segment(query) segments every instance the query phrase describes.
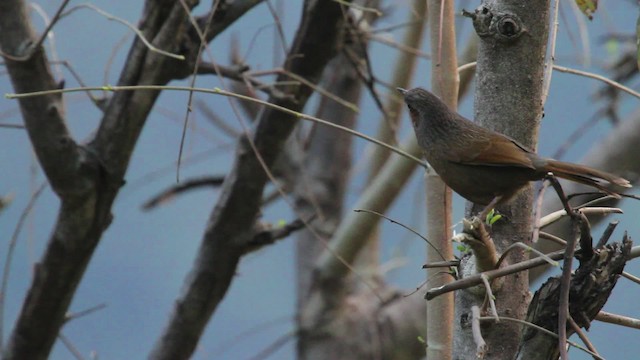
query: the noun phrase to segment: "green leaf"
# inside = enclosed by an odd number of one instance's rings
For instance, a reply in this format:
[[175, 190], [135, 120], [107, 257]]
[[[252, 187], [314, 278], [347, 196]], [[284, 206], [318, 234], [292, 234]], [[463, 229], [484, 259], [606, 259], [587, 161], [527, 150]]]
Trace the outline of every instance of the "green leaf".
[[595, 12], [597, 8], [598, 2], [597, 0], [575, 0], [576, 3], [583, 14], [584, 14], [591, 20], [593, 19], [593, 15]]

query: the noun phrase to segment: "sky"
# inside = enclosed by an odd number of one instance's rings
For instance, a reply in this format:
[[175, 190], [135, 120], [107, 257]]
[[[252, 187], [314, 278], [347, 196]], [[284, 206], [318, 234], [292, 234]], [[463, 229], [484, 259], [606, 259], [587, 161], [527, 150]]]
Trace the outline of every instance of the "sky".
[[[150, 212], [141, 211], [141, 205], [152, 196], [175, 183], [175, 165], [187, 100], [186, 93], [162, 93], [143, 131], [126, 177], [127, 183], [114, 204], [115, 220], [104, 236], [77, 291], [69, 312], [78, 312], [104, 303], [107, 307], [67, 324], [62, 332], [87, 359], [94, 353], [101, 359], [144, 359], [163, 329], [197, 251], [207, 219], [218, 197], [217, 190], [192, 191]], [[214, 314], [193, 359], [248, 359], [294, 330], [294, 237], [244, 257], [226, 297]], [[88, 85], [115, 84], [134, 35], [123, 25], [109, 20], [90, 8], [79, 8], [55, 25], [47, 46], [51, 59], [66, 60]], [[607, 75], [603, 69], [625, 45], [601, 41], [604, 33], [634, 34], [638, 8], [633, 1], [603, 1], [592, 22], [582, 18], [590, 46], [586, 51], [581, 42], [578, 18], [565, 3], [560, 21], [556, 63]], [[24, 130], [0, 128], [0, 170], [0, 195], [13, 198], [11, 205], [0, 215], [0, 265], [5, 266], [4, 255], [19, 218], [32, 193], [44, 180]], [[603, 84], [574, 75], [554, 73], [540, 133], [539, 154], [549, 156], [564, 143], [568, 134], [589, 119], [602, 105], [591, 97]], [[55, 220], [59, 200], [47, 188], [37, 202], [21, 233], [13, 259], [3, 326], [5, 335], [10, 332], [31, 279], [33, 263], [39, 260]], [[283, 57], [272, 18], [266, 6], [261, 4], [210, 44], [217, 62], [228, 63], [229, 46], [234, 42], [253, 70], [273, 69]], [[192, 159], [181, 170], [181, 178], [226, 174], [230, 166], [234, 140], [220, 133], [201, 113], [195, 110], [186, 142], [185, 159]], [[383, 262], [402, 259], [403, 265], [386, 273], [387, 281], [409, 292], [423, 281], [424, 242], [394, 225], [383, 224]], [[599, 351], [609, 358], [619, 358], [621, 350], [640, 353], [640, 344], [633, 330], [595, 322], [589, 334]], [[101, 115], [84, 94], [76, 93], [65, 96], [68, 125], [78, 141], [89, 139]], [[416, 173], [387, 215], [402, 220], [424, 232], [418, 201], [423, 194], [420, 174]], [[604, 310], [640, 318], [637, 306], [640, 290], [627, 280], [620, 280]], [[358, 139], [354, 149], [355, 171], [345, 209], [349, 212], [363, 187], [363, 165], [372, 146]], [[572, 145], [563, 159], [576, 161], [611, 129], [611, 124], [603, 120]], [[136, 25], [144, 3], [96, 1], [90, 4]], [[375, 73], [388, 80], [398, 50], [374, 42], [370, 50]], [[283, 10], [279, 13], [287, 44], [291, 43], [301, 12], [301, 1], [282, 1]], [[624, 229], [632, 235], [640, 233], [638, 201], [622, 203], [625, 214], [614, 218], [622, 221], [612, 239], [620, 239]], [[370, 96], [365, 96], [361, 105], [361, 119], [358, 130], [373, 135], [380, 116]], [[405, 22], [409, 0], [394, 0], [395, 9], [375, 25], [380, 28]], [[16, 101], [0, 98], [0, 123], [22, 123]], [[239, 129], [225, 99], [201, 95], [197, 97]], [[280, 201], [267, 210], [263, 220], [274, 222], [294, 219], [293, 213]], [[621, 119], [640, 107], [640, 100], [622, 94], [620, 108]], [[429, 62], [422, 60], [413, 84], [429, 88]], [[457, 18], [459, 44], [463, 44], [473, 29], [468, 19]], [[291, 341], [270, 358], [293, 359], [295, 342]], [[33, 6], [52, 16], [60, 1], [37, 1]], [[78, 86], [66, 68], [57, 65], [55, 75], [66, 80], [66, 87]], [[70, 352], [58, 340], [51, 359], [70, 359]], [[5, 71], [0, 68], [0, 92], [13, 93]], [[464, 98], [458, 111], [472, 118], [472, 97]], [[221, 86], [212, 76], [199, 78], [196, 85], [210, 87]], [[456, 8], [470, 10], [478, 4], [474, 1], [456, 1]], [[454, 220], [462, 218], [463, 202], [456, 197]], [[33, 20], [40, 32], [43, 28], [43, 19], [34, 9]], [[383, 34], [397, 41], [402, 39], [402, 29]], [[631, 263], [626, 270], [640, 275], [638, 263]], [[589, 358], [572, 350], [573, 359]], [[603, 227], [593, 228], [594, 237], [599, 237]], [[401, 135], [410, 131], [406, 120]], [[427, 36], [422, 49], [430, 49]], [[208, 3], [195, 10], [201, 14]]]

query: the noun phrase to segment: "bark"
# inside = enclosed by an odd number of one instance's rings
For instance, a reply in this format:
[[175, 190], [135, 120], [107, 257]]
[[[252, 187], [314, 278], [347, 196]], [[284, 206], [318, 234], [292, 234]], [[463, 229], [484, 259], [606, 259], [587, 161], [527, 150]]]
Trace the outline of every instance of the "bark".
[[[542, 95], [545, 55], [548, 37], [549, 1], [524, 2], [511, 0], [498, 1], [484, 1], [473, 15], [474, 26], [480, 38], [477, 69], [477, 80], [475, 102], [475, 119], [484, 126], [512, 137], [529, 147], [535, 149], [539, 123], [542, 113]], [[493, 225], [492, 234], [499, 252], [503, 251], [514, 242], [529, 242], [531, 229], [531, 210], [532, 198], [531, 189], [523, 192], [507, 206], [497, 209], [508, 218]], [[470, 328], [464, 319], [471, 319], [471, 305], [482, 306], [482, 299], [466, 291], [458, 291], [456, 295], [456, 337], [454, 341], [454, 359], [475, 359], [476, 348]], [[499, 314], [521, 319], [525, 317], [528, 301], [528, 277], [526, 273], [519, 273], [506, 278], [496, 300]], [[489, 347], [486, 359], [497, 359], [512, 358], [517, 350], [520, 325], [502, 323], [483, 328], [483, 335]], [[511, 264], [526, 259], [522, 251], [513, 251], [507, 260]], [[476, 206], [471, 213], [476, 213], [481, 210]]]

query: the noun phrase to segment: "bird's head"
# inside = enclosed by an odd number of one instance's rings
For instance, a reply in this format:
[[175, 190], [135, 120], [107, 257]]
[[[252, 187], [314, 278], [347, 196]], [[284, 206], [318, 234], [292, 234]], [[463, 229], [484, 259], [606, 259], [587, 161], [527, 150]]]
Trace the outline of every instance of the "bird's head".
[[445, 103], [432, 93], [422, 88], [416, 88], [409, 90], [401, 88], [397, 88], [398, 92], [403, 95], [406, 104], [410, 114], [413, 126], [417, 129], [420, 127], [421, 123], [435, 116], [439, 116], [441, 118], [445, 118], [452, 112]]

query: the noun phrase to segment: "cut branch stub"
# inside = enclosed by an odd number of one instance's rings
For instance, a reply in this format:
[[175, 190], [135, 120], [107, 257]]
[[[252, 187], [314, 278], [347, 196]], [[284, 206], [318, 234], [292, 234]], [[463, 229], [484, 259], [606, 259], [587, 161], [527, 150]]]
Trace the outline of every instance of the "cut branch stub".
[[[572, 317], [580, 327], [588, 328], [591, 322], [607, 301], [629, 257], [632, 244], [631, 240], [625, 235], [622, 243], [614, 243], [596, 250], [596, 255], [588, 261], [582, 261], [571, 280], [569, 309]], [[553, 276], [535, 294], [530, 304], [526, 320], [553, 332], [557, 334], [558, 318], [558, 301], [560, 289], [560, 279]], [[531, 358], [529, 354], [538, 353], [541, 349], [550, 352], [541, 358], [558, 358], [558, 348], [556, 339], [531, 327], [526, 327], [523, 334], [517, 359]], [[571, 335], [574, 331], [571, 327], [567, 327], [567, 336]]]
[[512, 13], [492, 11], [489, 6], [483, 5], [476, 9], [473, 13], [463, 10], [463, 16], [471, 18], [477, 34], [482, 38], [491, 37], [502, 42], [512, 42], [521, 36], [526, 30], [521, 19], [516, 15]]

